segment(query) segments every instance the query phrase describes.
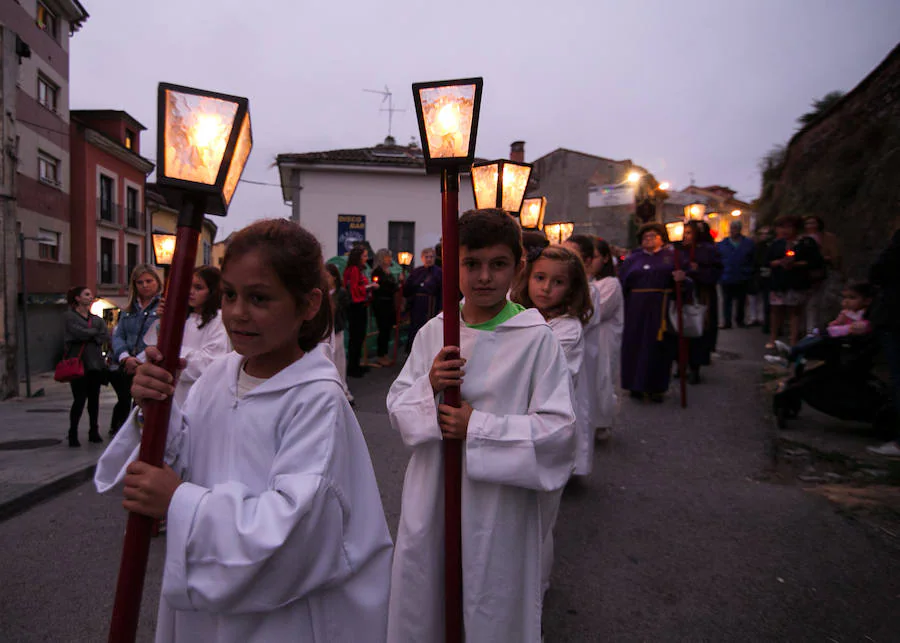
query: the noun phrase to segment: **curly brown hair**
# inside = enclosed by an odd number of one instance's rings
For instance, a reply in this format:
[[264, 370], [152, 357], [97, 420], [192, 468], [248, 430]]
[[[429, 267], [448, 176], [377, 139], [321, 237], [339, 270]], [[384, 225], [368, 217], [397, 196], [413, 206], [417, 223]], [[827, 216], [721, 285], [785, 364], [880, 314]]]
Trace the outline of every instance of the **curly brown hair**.
[[564, 262], [568, 270], [569, 288], [563, 301], [561, 315], [571, 315], [584, 324], [589, 321], [594, 311], [586, 269], [580, 257], [574, 252], [560, 245], [553, 245], [545, 248], [532, 259], [530, 259], [514, 285], [511, 296], [512, 301], [528, 308], [536, 308], [529, 295], [528, 287], [535, 263], [541, 259]]
[[297, 343], [304, 352], [312, 350], [321, 342], [329, 338], [332, 331], [332, 309], [327, 300], [328, 288], [321, 246], [315, 237], [304, 228], [286, 219], [266, 219], [255, 222], [236, 233], [226, 251], [222, 267], [223, 274], [229, 263], [252, 251], [259, 251], [296, 301], [297, 305], [306, 308], [309, 304], [309, 295], [315, 289], [319, 289], [323, 294], [322, 304], [314, 318], [301, 326]]

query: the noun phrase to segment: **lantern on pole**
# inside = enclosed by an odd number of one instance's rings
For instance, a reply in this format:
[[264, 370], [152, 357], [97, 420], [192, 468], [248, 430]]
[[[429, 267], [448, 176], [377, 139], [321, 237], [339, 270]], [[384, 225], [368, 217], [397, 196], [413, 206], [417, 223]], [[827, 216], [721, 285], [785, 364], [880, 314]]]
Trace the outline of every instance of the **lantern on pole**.
[[[460, 346], [459, 315], [455, 313], [459, 304], [458, 215], [459, 172], [473, 163], [483, 81], [482, 77], [456, 80], [416, 83], [412, 87], [426, 171], [441, 174], [442, 208], [442, 293], [444, 346]], [[445, 550], [445, 643], [462, 643], [463, 636], [461, 530], [462, 441], [445, 439], [443, 443], [444, 466]], [[462, 403], [458, 386], [444, 390], [444, 403], [457, 407]]]
[[560, 244], [566, 241], [574, 232], [574, 223], [568, 222], [558, 222], [544, 225], [544, 231], [548, 239], [551, 243]]
[[500, 159], [495, 161], [476, 163], [471, 167], [472, 184], [476, 208], [495, 208], [503, 210], [514, 216], [518, 215], [522, 207], [523, 199], [532, 170], [532, 165]]
[[665, 224], [667, 235], [669, 242], [679, 242], [683, 240], [685, 226], [684, 222], [673, 222]]
[[399, 251], [397, 254], [397, 260], [398, 264], [402, 266], [404, 273], [405, 274], [412, 262], [413, 256], [413, 252], [403, 251]]
[[543, 222], [547, 201], [546, 197], [539, 196], [537, 197], [531, 197], [524, 199], [522, 208], [520, 212], [520, 223], [523, 229], [541, 230], [543, 227]]
[[685, 220], [701, 220], [704, 218], [706, 211], [706, 205], [702, 203], [696, 202], [688, 205], [684, 207], [684, 216]]
[[176, 235], [165, 233], [152, 233], [152, 239], [155, 265], [167, 267], [171, 265], [174, 255], [176, 243]]
[[[162, 83], [158, 90], [158, 148], [157, 186], [170, 203], [179, 209], [167, 294], [167, 310], [161, 324], [158, 345], [163, 355], [162, 366], [174, 375], [178, 364], [199, 237], [205, 213], [225, 216], [252, 147], [252, 138], [248, 99]], [[131, 512], [128, 519], [109, 636], [110, 643], [129, 643], [135, 640], [153, 519]], [[171, 397], [163, 402], [148, 400], [143, 405], [144, 420], [139, 459], [155, 466], [162, 466], [171, 404]]]

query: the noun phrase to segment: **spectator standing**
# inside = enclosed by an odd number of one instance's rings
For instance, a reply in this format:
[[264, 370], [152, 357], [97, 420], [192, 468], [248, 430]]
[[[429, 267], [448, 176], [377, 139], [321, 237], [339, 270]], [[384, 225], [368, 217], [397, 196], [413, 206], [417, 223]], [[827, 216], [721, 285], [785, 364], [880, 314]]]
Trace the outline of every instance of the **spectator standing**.
[[364, 245], [355, 246], [349, 253], [347, 266], [343, 274], [344, 284], [351, 297], [351, 303], [348, 310], [348, 330], [349, 334], [348, 351], [347, 376], [357, 378], [362, 377], [366, 370], [360, 364], [363, 343], [365, 339], [368, 322], [368, 303], [370, 296], [370, 291], [379, 287], [377, 283], [370, 284], [363, 271], [368, 260], [368, 252]]
[[[750, 282], [754, 275], [755, 269], [755, 247], [753, 241], [742, 234], [742, 222], [738, 220], [733, 220], [730, 225], [730, 236], [717, 244], [718, 250], [722, 258], [723, 270], [720, 283], [723, 295], [723, 322], [720, 328], [731, 329], [733, 321], [739, 327], [744, 327], [746, 322], [746, 304]], [[736, 320], [732, 315], [736, 311]]]
[[70, 411], [70, 422], [68, 436], [69, 447], [81, 447], [78, 437], [78, 425], [86, 403], [87, 403], [90, 427], [88, 436], [90, 443], [103, 443], [99, 431], [99, 394], [106, 368], [101, 346], [109, 340], [107, 327], [103, 319], [90, 313], [90, 307], [94, 300], [93, 292], [85, 286], [76, 286], [68, 291], [67, 298], [68, 308], [63, 315], [64, 327], [65, 354], [67, 358], [78, 356], [82, 362], [84, 373], [82, 377], [69, 381], [73, 396], [73, 401]]
[[150, 264], [139, 264], [133, 270], [130, 278], [129, 299], [125, 309], [121, 313], [112, 338], [112, 354], [114, 362], [118, 365], [116, 369], [111, 369], [110, 381], [117, 395], [117, 403], [114, 408], [111, 422], [110, 435], [114, 435], [127, 418], [132, 408], [131, 386], [135, 371], [140, 362], [137, 357], [147, 348], [143, 337], [157, 321], [157, 307], [160, 302], [163, 284], [158, 274]]
[[771, 270], [766, 261], [767, 252], [772, 239], [772, 229], [768, 226], [761, 226], [757, 230], [754, 248], [754, 276], [751, 282], [750, 294], [748, 297], [750, 325], [761, 325], [764, 334], [769, 334], [769, 318], [770, 314], [769, 295]]
[[412, 343], [419, 329], [442, 309], [442, 273], [441, 268], [435, 265], [437, 252], [431, 248], [425, 248], [421, 254], [423, 265], [413, 270], [405, 280], [403, 288], [403, 295], [408, 301], [408, 308], [410, 312], [410, 324], [408, 332], [408, 350], [411, 351]]
[[806, 322], [806, 330], [810, 332], [823, 326], [828, 318], [827, 303], [832, 293], [842, 287], [841, 271], [842, 271], [840, 246], [836, 234], [826, 231], [824, 220], [818, 216], [806, 216], [803, 222], [805, 235], [816, 241], [824, 263], [819, 267], [812, 270], [810, 276], [811, 280], [810, 299], [807, 307]]
[[[687, 266], [686, 272], [694, 286], [691, 296], [694, 303], [706, 306], [706, 311], [702, 336], [688, 339], [689, 372], [689, 383], [699, 385], [701, 367], [711, 365], [711, 354], [715, 351], [718, 335], [718, 292], [716, 286], [722, 274], [722, 258], [712, 237], [708, 223], [694, 220], [685, 225], [683, 240], [675, 250], [682, 253], [681, 265]], [[673, 343], [673, 359], [677, 361], [677, 343]]]
[[[900, 417], [900, 228], [894, 233], [888, 246], [879, 256], [870, 268], [869, 281], [880, 288], [880, 293], [869, 319], [880, 334], [889, 368], [898, 420]], [[878, 447], [868, 447], [869, 451], [878, 455], [900, 457], [900, 426], [897, 426], [895, 435], [895, 439]]]
[[377, 284], [378, 288], [373, 295], [373, 310], [378, 329], [377, 346], [377, 364], [381, 366], [389, 366], [391, 362], [387, 355], [392, 331], [396, 322], [396, 295], [398, 291], [398, 283], [391, 270], [393, 264], [392, 253], [387, 249], [381, 249], [376, 253], [375, 266], [372, 272], [373, 283]]

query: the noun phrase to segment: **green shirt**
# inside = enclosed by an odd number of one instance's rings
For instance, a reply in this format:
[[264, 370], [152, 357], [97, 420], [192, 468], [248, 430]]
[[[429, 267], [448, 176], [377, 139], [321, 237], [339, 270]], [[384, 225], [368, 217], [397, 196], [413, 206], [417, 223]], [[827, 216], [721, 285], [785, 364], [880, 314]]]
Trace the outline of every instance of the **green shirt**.
[[[492, 331], [501, 324], [507, 321], [516, 315], [525, 310], [523, 306], [508, 300], [502, 310], [493, 318], [485, 322], [474, 324], [466, 324], [467, 327], [477, 330]], [[462, 312], [463, 305], [460, 303], [460, 311]]]

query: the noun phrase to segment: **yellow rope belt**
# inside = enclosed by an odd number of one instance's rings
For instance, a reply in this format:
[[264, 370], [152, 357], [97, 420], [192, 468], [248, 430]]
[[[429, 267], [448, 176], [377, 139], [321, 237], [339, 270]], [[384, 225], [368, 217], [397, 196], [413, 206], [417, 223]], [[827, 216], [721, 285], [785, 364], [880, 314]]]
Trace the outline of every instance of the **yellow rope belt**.
[[630, 291], [633, 293], [663, 293], [661, 322], [657, 337], [657, 341], [662, 341], [667, 328], [667, 307], [668, 297], [672, 290], [673, 289], [634, 289]]

